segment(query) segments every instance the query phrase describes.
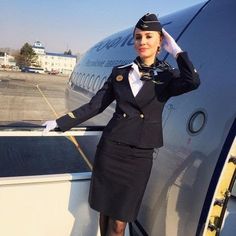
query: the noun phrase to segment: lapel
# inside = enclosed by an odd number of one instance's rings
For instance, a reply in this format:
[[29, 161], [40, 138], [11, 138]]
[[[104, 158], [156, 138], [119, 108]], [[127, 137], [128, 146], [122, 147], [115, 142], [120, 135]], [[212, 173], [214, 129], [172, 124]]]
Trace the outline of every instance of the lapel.
[[123, 80], [116, 83], [119, 85], [119, 89], [118, 89], [121, 95], [121, 96], [125, 96], [128, 101], [141, 109], [142, 108], [155, 98], [159, 94], [161, 95], [164, 89], [169, 82], [168, 76], [165, 75], [165, 73], [161, 73], [158, 77], [156, 81], [157, 82], [149, 81], [145, 81], [145, 82], [140, 90], [136, 96], [134, 97], [128, 78], [129, 76], [130, 68], [125, 68], [116, 75], [116, 79], [119, 75], [123, 76]]
[[[123, 76], [123, 81], [117, 82], [117, 85], [119, 85], [119, 88], [118, 89], [121, 95], [121, 96], [125, 96], [128, 101], [129, 101], [136, 106], [137, 106], [137, 104], [134, 96], [133, 95], [129, 82], [129, 80], [128, 80], [130, 68], [125, 68], [125, 70], [122, 70], [122, 71], [118, 76], [120, 75]], [[117, 79], [117, 76], [116, 77]]]
[[134, 97], [129, 81], [128, 77], [129, 75], [129, 71], [126, 70], [126, 71], [124, 75], [127, 91], [128, 96], [130, 100], [140, 108], [144, 107], [147, 104], [153, 99], [155, 98], [155, 84], [151, 81], [146, 81], [141, 88], [135, 97]]
[[129, 74], [130, 70], [125, 70], [124, 75], [123, 73], [124, 78], [125, 86], [127, 89], [127, 93], [126, 93], [130, 101], [134, 104], [140, 108], [141, 108], [146, 104], [155, 96], [154, 87], [153, 83], [150, 81], [145, 82], [142, 87], [139, 91], [137, 95], [134, 97], [129, 81]]
[[145, 106], [147, 104], [152, 100], [155, 98], [155, 84], [151, 81], [146, 81], [143, 85], [142, 87], [136, 96], [135, 99], [139, 107], [141, 108]]
[[166, 87], [170, 81], [171, 79], [169, 72], [165, 71], [159, 73], [157, 78], [153, 82], [152, 80], [146, 81], [136, 96], [135, 99], [137, 103], [140, 108], [144, 107], [146, 105], [155, 98], [158, 97], [162, 96], [164, 91], [165, 91]]

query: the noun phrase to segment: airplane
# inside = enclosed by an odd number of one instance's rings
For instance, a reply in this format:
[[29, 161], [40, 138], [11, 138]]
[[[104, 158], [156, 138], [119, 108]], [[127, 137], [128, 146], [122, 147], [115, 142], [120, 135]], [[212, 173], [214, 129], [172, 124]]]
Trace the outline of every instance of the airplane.
[[[201, 84], [197, 90], [169, 99], [165, 106], [163, 113], [163, 124], [164, 146], [155, 150], [152, 171], [137, 220], [129, 224], [126, 231], [126, 235], [150, 236], [208, 236], [215, 235], [228, 236], [235, 235], [236, 227], [235, 221], [236, 215], [236, 137], [236, 111], [235, 107], [236, 95], [235, 91], [236, 85], [235, 74], [236, 62], [234, 58], [236, 54], [236, 31], [234, 25], [236, 21], [235, 11], [236, 7], [236, 2], [232, 0], [210, 0], [159, 18], [164, 27], [176, 40], [182, 49], [187, 51], [200, 76]], [[79, 126], [65, 133], [51, 132], [44, 137], [44, 141], [36, 142], [31, 145], [38, 146], [43, 145], [48, 148], [48, 142], [57, 137], [58, 150], [53, 159], [62, 152], [66, 154], [73, 153], [71, 165], [65, 172], [70, 174], [56, 175], [48, 169], [38, 170], [37, 166], [33, 167], [31, 175], [40, 173], [41, 177], [17, 178], [0, 178], [0, 185], [2, 189], [1, 202], [5, 202], [9, 197], [8, 193], [21, 191], [19, 203], [12, 200], [13, 205], [11, 217], [22, 226], [24, 219], [12, 217], [13, 212], [19, 214], [14, 210], [26, 211], [29, 216], [32, 212], [26, 207], [31, 206], [37, 214], [46, 205], [50, 218], [44, 215], [38, 220], [27, 218], [30, 222], [27, 226], [34, 231], [40, 221], [40, 228], [45, 227], [47, 220], [53, 225], [54, 221], [60, 222], [57, 227], [62, 227], [63, 221], [67, 223], [67, 231], [58, 230], [57, 235], [80, 235], [99, 235], [97, 228], [96, 214], [88, 208], [87, 201], [88, 189], [91, 171], [85, 164], [80, 163], [78, 167], [82, 173], [73, 173], [77, 170], [73, 165], [75, 157], [73, 148], [64, 137], [71, 136], [78, 138], [80, 146], [91, 156], [96, 152], [94, 144], [98, 141], [97, 132], [101, 132], [101, 125], [105, 125], [111, 117], [115, 106], [114, 102], [104, 113], [82, 124], [86, 128]], [[131, 63], [136, 56], [133, 46], [133, 28], [131, 27], [108, 37], [91, 47], [79, 61], [69, 79], [66, 94], [68, 110], [72, 110], [90, 99], [101, 87], [108, 77], [113, 66]], [[175, 60], [163, 50], [158, 58], [168, 61], [173, 67], [177, 66]], [[11, 206], [0, 204], [1, 210], [0, 219], [3, 219]], [[40, 127], [30, 131], [32, 136], [42, 137]], [[20, 130], [17, 136], [25, 138], [30, 130]], [[6, 130], [0, 138], [9, 136], [7, 140], [12, 141], [11, 133]], [[22, 190], [17, 187], [17, 181], [23, 186]], [[38, 194], [43, 200], [38, 205]], [[78, 219], [73, 222], [71, 215]], [[42, 156], [50, 155], [43, 151]], [[31, 142], [26, 146], [30, 149]], [[44, 162], [49, 160], [46, 156]]]
[[[224, 174], [224, 167], [229, 160], [227, 156], [235, 138], [236, 91], [236, 82], [234, 74], [236, 49], [233, 45], [236, 38], [234, 9], [236, 9], [236, 1], [228, 0], [223, 2], [218, 0], [211, 0], [199, 4], [176, 13], [161, 17], [161, 21], [164, 27], [189, 54], [200, 75], [201, 85], [196, 91], [173, 98], [166, 103], [163, 115], [164, 137], [164, 147], [157, 150], [151, 177], [146, 192], [139, 217], [134, 226], [146, 235], [198, 235], [203, 231], [219, 232], [224, 216], [215, 216], [212, 212], [216, 197], [223, 201], [225, 196], [219, 196], [216, 190], [219, 183], [218, 181]], [[77, 64], [70, 78], [67, 90], [68, 106], [71, 111], [78, 106], [76, 95], [81, 92], [91, 96], [101, 87], [109, 75], [113, 66], [132, 62], [136, 56], [133, 46], [133, 27], [112, 35], [99, 42], [90, 49]], [[163, 51], [159, 57], [166, 60], [172, 65], [176, 66], [174, 59]], [[235, 171], [228, 179], [229, 183], [235, 180]]]

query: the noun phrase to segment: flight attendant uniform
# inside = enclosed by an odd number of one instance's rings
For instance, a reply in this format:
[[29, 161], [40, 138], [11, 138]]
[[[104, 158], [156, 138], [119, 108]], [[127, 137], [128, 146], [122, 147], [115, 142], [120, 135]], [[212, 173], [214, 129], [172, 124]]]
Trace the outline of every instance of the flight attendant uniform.
[[133, 221], [136, 219], [151, 170], [152, 166], [153, 149], [163, 146], [162, 121], [162, 112], [165, 104], [170, 97], [179, 95], [194, 90], [199, 86], [200, 82], [198, 74], [190, 61], [186, 52], [180, 52], [177, 58], [178, 69], [173, 68], [163, 61], [157, 61], [157, 67], [151, 80], [141, 81], [140, 68], [134, 63], [127, 65], [114, 67], [111, 74], [103, 86], [92, 98], [90, 102], [56, 120], [57, 124], [63, 132], [79, 124], [100, 113], [106, 108], [115, 100], [116, 102], [116, 108], [112, 118], [104, 129], [101, 139], [97, 146], [93, 169], [89, 195], [89, 203], [92, 208], [114, 219], [129, 222]]

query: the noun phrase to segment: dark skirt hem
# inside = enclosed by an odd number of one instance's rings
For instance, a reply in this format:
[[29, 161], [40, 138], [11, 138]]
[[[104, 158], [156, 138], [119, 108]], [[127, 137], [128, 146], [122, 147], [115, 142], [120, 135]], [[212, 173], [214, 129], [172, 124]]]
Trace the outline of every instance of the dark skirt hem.
[[151, 171], [153, 158], [152, 159], [153, 149], [143, 149], [137, 148], [127, 145], [125, 145], [108, 140], [102, 139], [99, 143], [96, 153], [90, 187], [89, 198], [89, 204], [91, 208], [114, 219], [129, 222], [136, 220]]

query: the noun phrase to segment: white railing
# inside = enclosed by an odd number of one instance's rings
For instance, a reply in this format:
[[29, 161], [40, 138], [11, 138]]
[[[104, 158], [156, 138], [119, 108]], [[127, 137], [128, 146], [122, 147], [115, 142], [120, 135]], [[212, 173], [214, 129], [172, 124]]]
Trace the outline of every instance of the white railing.
[[[99, 235], [98, 224], [98, 216], [96, 212], [90, 209], [88, 205], [88, 197], [91, 174], [91, 170], [86, 172], [70, 173], [39, 175], [23, 176], [14, 176], [0, 177], [0, 235], [9, 236], [58, 236]], [[75, 128], [71, 131], [63, 133], [61, 132], [53, 132], [43, 133], [41, 127], [0, 127], [0, 141], [10, 137], [19, 137], [19, 139], [26, 137], [38, 138], [55, 137], [55, 138], [63, 136], [70, 137], [97, 136], [101, 135], [102, 128], [88, 127]], [[12, 165], [15, 165], [13, 160]]]

